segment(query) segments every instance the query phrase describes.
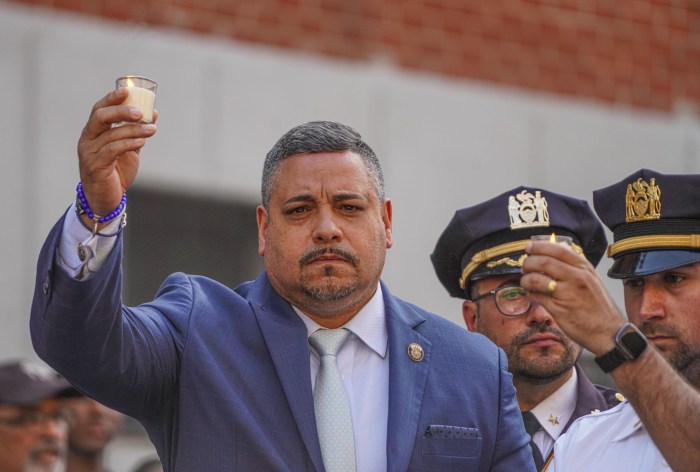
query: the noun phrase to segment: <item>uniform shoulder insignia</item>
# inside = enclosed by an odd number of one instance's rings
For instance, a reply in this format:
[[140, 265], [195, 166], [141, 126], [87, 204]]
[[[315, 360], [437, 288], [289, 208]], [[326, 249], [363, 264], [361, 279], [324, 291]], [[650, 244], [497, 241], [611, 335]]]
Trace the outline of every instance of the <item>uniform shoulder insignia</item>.
[[613, 389], [606, 387], [596, 386], [607, 404], [608, 408], [614, 407], [626, 400], [625, 396]]
[[626, 400], [625, 396], [620, 393], [613, 390], [610, 390], [604, 394], [605, 399], [609, 406], [609, 407], [613, 407], [625, 401]]

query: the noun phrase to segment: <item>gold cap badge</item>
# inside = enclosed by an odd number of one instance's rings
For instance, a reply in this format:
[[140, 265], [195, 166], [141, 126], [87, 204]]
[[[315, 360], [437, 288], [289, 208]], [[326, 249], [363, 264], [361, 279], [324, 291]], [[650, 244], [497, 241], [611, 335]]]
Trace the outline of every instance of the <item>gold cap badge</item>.
[[508, 205], [508, 211], [510, 219], [510, 229], [517, 229], [529, 227], [534, 227], [549, 226], [550, 223], [546, 199], [541, 195], [541, 191], [535, 191], [534, 195], [527, 190], [523, 190], [518, 194], [513, 196], [509, 196]]
[[651, 178], [648, 184], [642, 178], [638, 178], [637, 181], [628, 185], [626, 195], [626, 223], [654, 219], [661, 219], [661, 189], [655, 184], [655, 178]]

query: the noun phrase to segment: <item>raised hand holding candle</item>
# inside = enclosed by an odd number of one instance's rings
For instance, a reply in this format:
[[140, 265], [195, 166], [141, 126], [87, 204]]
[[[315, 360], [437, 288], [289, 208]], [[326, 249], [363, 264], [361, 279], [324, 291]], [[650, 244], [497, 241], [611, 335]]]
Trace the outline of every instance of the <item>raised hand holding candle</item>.
[[116, 88], [124, 87], [128, 89], [128, 96], [124, 103], [129, 106], [139, 109], [144, 115], [140, 121], [144, 123], [152, 123], [156, 95], [157, 83], [149, 78], [138, 76], [126, 76], [116, 79]]

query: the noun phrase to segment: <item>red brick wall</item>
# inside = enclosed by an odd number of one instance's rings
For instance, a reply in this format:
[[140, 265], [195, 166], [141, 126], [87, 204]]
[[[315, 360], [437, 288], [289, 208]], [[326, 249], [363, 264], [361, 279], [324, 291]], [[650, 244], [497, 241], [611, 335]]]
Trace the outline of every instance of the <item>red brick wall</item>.
[[124, 22], [136, 22], [195, 31], [242, 41], [360, 61], [384, 60], [403, 68], [472, 79], [635, 107], [669, 111], [679, 104], [688, 105], [700, 112], [700, 0], [292, 0], [9, 0], [14, 2], [82, 13]]

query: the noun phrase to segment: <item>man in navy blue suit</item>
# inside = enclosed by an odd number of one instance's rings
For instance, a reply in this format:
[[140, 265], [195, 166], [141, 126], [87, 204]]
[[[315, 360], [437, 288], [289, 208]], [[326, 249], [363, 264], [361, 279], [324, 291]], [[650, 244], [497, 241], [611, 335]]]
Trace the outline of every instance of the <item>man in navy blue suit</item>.
[[[137, 124], [142, 114], [123, 104], [127, 93], [122, 89], [109, 93], [96, 103], [78, 144], [81, 182], [76, 203], [55, 226], [41, 252], [30, 328], [37, 353], [89, 396], [142, 421], [167, 471], [291, 470], [475, 470], [508, 471], [535, 470], [504, 353], [485, 338], [393, 296], [380, 278], [387, 250], [392, 244], [392, 202], [385, 197], [382, 172], [375, 154], [353, 129], [335, 122], [314, 122], [296, 127], [281, 137], [264, 160], [261, 204], [257, 209], [259, 250], [267, 269], [256, 279], [233, 290], [207, 278], [175, 274], [166, 279], [153, 301], [133, 308], [121, 305], [121, 260], [125, 194], [137, 174], [140, 149], [155, 132], [156, 124]], [[345, 340], [330, 363], [313, 339], [325, 329]], [[329, 398], [319, 393], [335, 382], [331, 401], [343, 401], [345, 415], [321, 414]], [[319, 433], [336, 427], [337, 434]]]

